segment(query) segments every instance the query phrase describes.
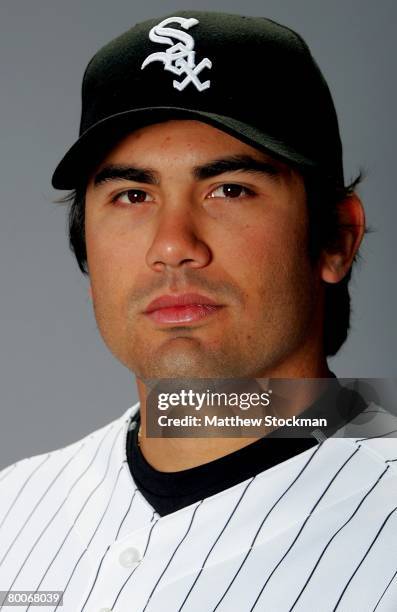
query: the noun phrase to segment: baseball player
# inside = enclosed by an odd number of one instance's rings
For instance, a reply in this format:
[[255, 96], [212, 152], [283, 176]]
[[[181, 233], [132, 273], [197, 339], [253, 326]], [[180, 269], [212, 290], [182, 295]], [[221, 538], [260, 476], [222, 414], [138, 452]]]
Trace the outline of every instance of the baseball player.
[[70, 241], [81, 270], [88, 275], [96, 320], [107, 347], [136, 377], [140, 401], [105, 427], [64, 448], [19, 461], [0, 472], [0, 571], [1, 609], [46, 610], [72, 612], [246, 612], [250, 611], [341, 612], [394, 612], [397, 608], [397, 446], [390, 426], [377, 435], [329, 435], [327, 428], [309, 427], [308, 435], [283, 438], [280, 427], [267, 435], [255, 437], [150, 437], [146, 431], [151, 379], [311, 379], [329, 381], [324, 390], [310, 398], [298, 394], [289, 410], [314, 418], [326, 412], [334, 420], [333, 431], [350, 426], [355, 417], [385, 413], [380, 406], [353, 402], [328, 368], [327, 357], [335, 354], [346, 339], [350, 315], [348, 285], [354, 259], [366, 228], [363, 207], [352, 185], [345, 184], [337, 118], [329, 89], [304, 40], [292, 30], [266, 19], [195, 11], [182, 11], [138, 24], [100, 50], [88, 64], [83, 80], [80, 136], [54, 171], [53, 187], [70, 191]]

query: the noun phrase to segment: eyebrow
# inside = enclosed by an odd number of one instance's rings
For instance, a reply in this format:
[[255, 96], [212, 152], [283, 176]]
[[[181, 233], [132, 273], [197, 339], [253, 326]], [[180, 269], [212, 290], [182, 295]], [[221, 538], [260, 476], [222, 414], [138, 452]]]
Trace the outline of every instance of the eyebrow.
[[193, 170], [193, 176], [198, 180], [203, 180], [214, 177], [223, 173], [243, 171], [255, 174], [265, 175], [267, 177], [274, 177], [280, 174], [280, 170], [275, 164], [270, 161], [259, 160], [249, 155], [234, 155], [223, 158], [214, 160], [201, 166], [196, 166]]
[[132, 181], [150, 184], [159, 184], [159, 179], [157, 175], [153, 170], [121, 165], [107, 165], [96, 174], [94, 181], [94, 186], [97, 187], [103, 183], [118, 180]]
[[[205, 164], [193, 167], [192, 171], [192, 175], [197, 181], [201, 181], [210, 178], [229, 172], [237, 172], [241, 171], [273, 178], [279, 176], [281, 171], [274, 162], [261, 160], [255, 158], [249, 155], [235, 155], [213, 160]], [[155, 185], [160, 185], [160, 178], [158, 173], [151, 169], [122, 165], [111, 165], [106, 166], [99, 171], [94, 178], [94, 186], [97, 187], [106, 182], [123, 180]]]

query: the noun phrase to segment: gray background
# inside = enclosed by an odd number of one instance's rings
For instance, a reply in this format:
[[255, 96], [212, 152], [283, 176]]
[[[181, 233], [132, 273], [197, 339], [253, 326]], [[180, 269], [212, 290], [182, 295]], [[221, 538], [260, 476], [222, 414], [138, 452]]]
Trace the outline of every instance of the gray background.
[[0, 374], [1, 396], [0, 468], [17, 459], [71, 443], [122, 414], [137, 399], [133, 376], [110, 355], [99, 337], [87, 292], [87, 280], [81, 275], [67, 246], [65, 209], [52, 203], [61, 193], [50, 189], [51, 171], [77, 134], [80, 109], [80, 84], [85, 65], [98, 48], [139, 20], [188, 8], [218, 10], [269, 17], [295, 29], [304, 36], [330, 85], [338, 112], [345, 153], [346, 178], [352, 178], [362, 166], [369, 172], [360, 192], [365, 204], [368, 222], [377, 232], [367, 236], [351, 287], [354, 309], [350, 339], [330, 365], [337, 375], [344, 377], [389, 377], [397, 375], [394, 363], [396, 337], [395, 314], [397, 310], [394, 234], [397, 220], [394, 196], [396, 124], [395, 45], [396, 3], [386, 0], [342, 0], [335, 2], [312, 0], [228, 0], [190, 2], [145, 0], [143, 8], [129, 0], [2, 0], [0, 11], [1, 161], [0, 254], [1, 303], [0, 316]]

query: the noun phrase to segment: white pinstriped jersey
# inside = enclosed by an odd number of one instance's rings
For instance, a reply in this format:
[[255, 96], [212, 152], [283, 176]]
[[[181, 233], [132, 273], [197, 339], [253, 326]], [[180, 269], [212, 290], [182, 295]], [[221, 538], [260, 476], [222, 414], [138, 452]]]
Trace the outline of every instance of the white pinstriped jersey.
[[[341, 612], [397, 612], [397, 440], [389, 438], [361, 439], [332, 438], [239, 484], [161, 518], [137, 489], [126, 461], [126, 442], [129, 418], [140, 408], [137, 403], [118, 419], [79, 441], [59, 450], [22, 460], [0, 472], [0, 590], [64, 591], [64, 607], [49, 606], [39, 607], [42, 611], [95, 612], [110, 610], [117, 612], [246, 612], [250, 611]], [[3, 611], [34, 610], [26, 605], [17, 608], [4, 605]]]

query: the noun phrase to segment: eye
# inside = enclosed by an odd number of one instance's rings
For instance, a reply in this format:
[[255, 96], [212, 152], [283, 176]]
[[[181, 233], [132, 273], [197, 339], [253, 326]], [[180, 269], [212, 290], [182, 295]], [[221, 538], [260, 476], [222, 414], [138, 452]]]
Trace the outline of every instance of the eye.
[[247, 197], [255, 195], [253, 191], [239, 184], [232, 183], [230, 184], [224, 184], [218, 187], [211, 192], [208, 196], [210, 198], [218, 198], [235, 199], [243, 197]]
[[112, 199], [112, 203], [119, 205], [127, 205], [138, 204], [154, 200], [146, 191], [138, 189], [130, 189], [117, 193]]

